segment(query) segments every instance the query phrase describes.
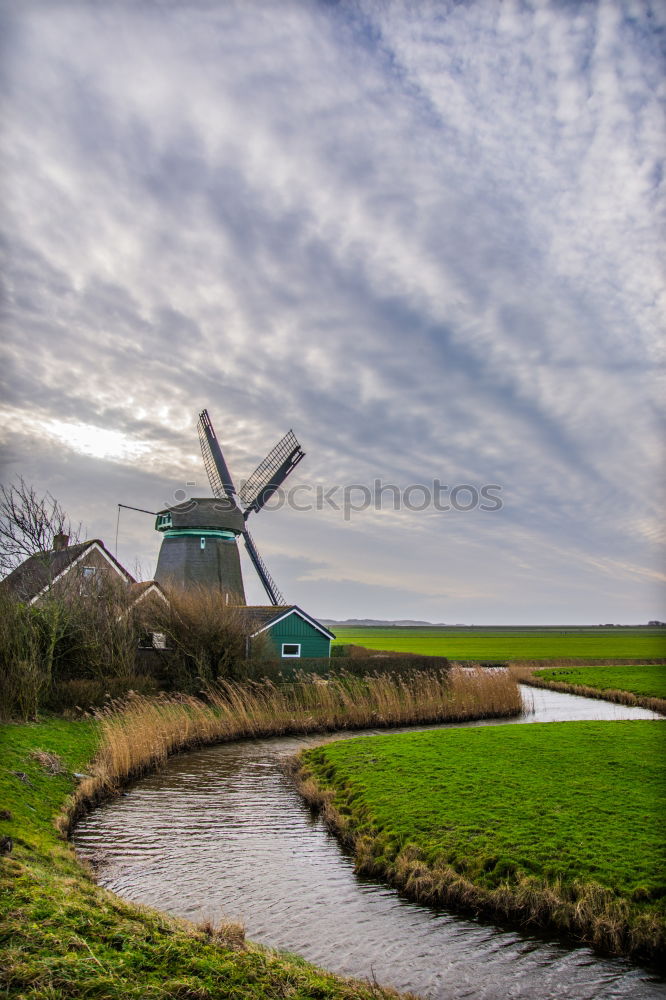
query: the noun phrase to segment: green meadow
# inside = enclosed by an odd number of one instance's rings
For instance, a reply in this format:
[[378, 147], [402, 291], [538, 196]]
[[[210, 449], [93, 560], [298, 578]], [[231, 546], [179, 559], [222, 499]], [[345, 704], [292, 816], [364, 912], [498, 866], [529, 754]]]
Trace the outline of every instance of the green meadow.
[[544, 680], [592, 688], [602, 691], [612, 690], [629, 692], [635, 695], [666, 699], [666, 665], [658, 664], [636, 665], [632, 663], [622, 665], [598, 665], [575, 667], [540, 669], [533, 672], [535, 676]]
[[488, 661], [505, 662], [511, 661], [568, 658], [585, 660], [604, 659], [654, 659], [666, 657], [666, 629], [641, 627], [601, 628], [470, 628], [460, 629], [445, 627], [350, 627], [336, 626], [336, 644], [353, 644], [373, 649], [443, 656], [456, 660]]
[[304, 758], [319, 779], [336, 789], [335, 803], [351, 809], [362, 829], [371, 826], [383, 833], [388, 857], [409, 843], [417, 844], [429, 862], [443, 859], [488, 888], [496, 887], [504, 878], [536, 873], [551, 878], [594, 880], [627, 895], [639, 891], [653, 899], [666, 892], [666, 857], [661, 818], [666, 814], [666, 792], [660, 756], [665, 746], [666, 728], [660, 721], [572, 722], [450, 729], [371, 737], [333, 743], [305, 752]]
[[[662, 764], [666, 733], [663, 723], [656, 721], [572, 722], [454, 729], [372, 737], [326, 745], [301, 754], [302, 778], [312, 780], [339, 818], [337, 826], [367, 859], [358, 867], [381, 875], [427, 901], [451, 897], [424, 892], [418, 887], [429, 884], [426, 872], [449, 871], [444, 881], [465, 880], [467, 897], [482, 904], [531, 887], [534, 898], [542, 894], [544, 911], [538, 919], [545, 926], [562, 921], [570, 928], [576, 926], [576, 907], [584, 898], [590, 915], [583, 937], [595, 942], [610, 924], [608, 906], [615, 907], [615, 949], [624, 950], [649, 926], [642, 945], [649, 950], [663, 941], [666, 909], [666, 847], [663, 836], [666, 795]], [[562, 916], [570, 906], [572, 919]], [[552, 904], [553, 894], [564, 904]]]

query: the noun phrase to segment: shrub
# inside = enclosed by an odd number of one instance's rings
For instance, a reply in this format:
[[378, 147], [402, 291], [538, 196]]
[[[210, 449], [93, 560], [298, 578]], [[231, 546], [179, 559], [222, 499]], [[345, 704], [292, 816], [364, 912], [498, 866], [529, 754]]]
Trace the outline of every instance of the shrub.
[[[185, 591], [174, 587], [168, 591], [169, 605], [164, 605], [155, 618], [155, 628], [165, 634], [170, 653], [163, 658], [162, 677], [166, 687], [186, 691], [192, 691], [223, 679], [233, 679], [238, 676], [238, 664], [247, 657], [250, 626], [242, 608], [226, 604], [226, 595], [220, 591], [204, 587], [193, 587]], [[262, 646], [252, 650], [260, 655], [266, 651]]]
[[129, 678], [123, 677], [112, 677], [105, 679], [73, 679], [55, 684], [43, 696], [43, 707], [53, 712], [69, 715], [76, 715], [81, 710], [98, 709], [134, 693], [147, 696], [158, 694], [158, 683], [153, 677], [137, 674]]
[[346, 675], [360, 677], [385, 675], [410, 676], [416, 671], [447, 672], [451, 664], [445, 657], [433, 657], [408, 654], [352, 656], [333, 655], [333, 649], [331, 658], [309, 658], [289, 659], [275, 658], [241, 660], [236, 665], [236, 671], [234, 676], [238, 679], [249, 680], [270, 679], [274, 684], [289, 683], [307, 674], [323, 678], [331, 678]]
[[24, 719], [34, 718], [38, 710], [42, 693], [49, 684], [49, 679], [43, 664], [39, 631], [35, 626], [34, 614], [30, 608], [15, 599], [4, 589], [0, 587], [0, 718], [18, 717]]
[[153, 684], [147, 686], [136, 674], [136, 654], [140, 627], [130, 607], [130, 595], [126, 590], [104, 584], [89, 590], [47, 594], [43, 600], [32, 606], [25, 604], [9, 591], [0, 587], [0, 717], [28, 719], [35, 718], [40, 708], [70, 707], [83, 701], [83, 707], [103, 703], [105, 692], [110, 691], [119, 696], [131, 689], [154, 690]]

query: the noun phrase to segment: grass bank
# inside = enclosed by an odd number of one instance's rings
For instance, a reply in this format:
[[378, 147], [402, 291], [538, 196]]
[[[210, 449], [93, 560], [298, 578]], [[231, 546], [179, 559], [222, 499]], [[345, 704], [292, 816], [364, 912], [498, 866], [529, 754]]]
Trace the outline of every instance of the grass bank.
[[313, 967], [295, 957], [274, 953], [246, 943], [239, 925], [194, 925], [124, 901], [95, 885], [76, 860], [71, 845], [57, 834], [54, 823], [78, 784], [73, 773], [88, 767], [102, 736], [103, 723], [57, 720], [36, 724], [8, 725], [0, 728], [2, 751], [0, 786], [3, 808], [2, 831], [14, 837], [13, 853], [0, 859], [1, 969], [2, 996], [24, 1000], [75, 1000], [93, 997], [108, 1000], [218, 1000], [222, 997], [238, 1000], [273, 1000], [277, 998], [356, 1000], [397, 997], [393, 991], [341, 979]]
[[642, 627], [638, 628], [513, 628], [494, 629], [490, 628], [408, 627], [353, 627], [335, 626], [336, 644], [355, 644], [371, 649], [442, 656], [455, 660], [484, 662], [488, 661], [501, 662], [563, 658], [578, 660], [611, 659], [648, 660], [666, 657], [666, 629]]
[[517, 684], [506, 676], [454, 671], [392, 679], [388, 676], [364, 678], [340, 677], [326, 683], [303, 681], [277, 689], [265, 682], [246, 685], [227, 683], [209, 691], [206, 701], [188, 696], [134, 697], [82, 721], [61, 720], [0, 727], [0, 837], [13, 839], [13, 852], [0, 859], [0, 943], [4, 951], [0, 982], [7, 997], [25, 1000], [58, 1000], [96, 997], [108, 1000], [206, 1000], [223, 996], [245, 1000], [328, 998], [332, 1000], [366, 1000], [398, 996], [394, 991], [336, 978], [292, 956], [277, 955], [245, 942], [239, 926], [195, 926], [125, 902], [97, 887], [78, 863], [65, 836], [78, 815], [93, 803], [113, 794], [126, 780], [160, 764], [170, 753], [206, 743], [249, 736], [513, 713], [521, 710]]
[[631, 706], [639, 706], [666, 715], [666, 665], [657, 663], [651, 664], [639, 664], [587, 665], [575, 666], [559, 664], [538, 670], [536, 664], [527, 664], [513, 664], [510, 669], [517, 679], [530, 685], [588, 697], [597, 698]]
[[364, 738], [304, 751], [294, 765], [301, 792], [311, 805], [322, 810], [326, 822], [355, 852], [357, 872], [380, 876], [415, 900], [436, 905], [451, 905], [534, 928], [543, 928], [588, 944], [602, 951], [653, 960], [663, 956], [666, 939], [666, 878], [662, 823], [666, 799], [660, 763], [665, 734], [662, 722], [637, 721], [608, 723], [576, 722], [445, 730]]

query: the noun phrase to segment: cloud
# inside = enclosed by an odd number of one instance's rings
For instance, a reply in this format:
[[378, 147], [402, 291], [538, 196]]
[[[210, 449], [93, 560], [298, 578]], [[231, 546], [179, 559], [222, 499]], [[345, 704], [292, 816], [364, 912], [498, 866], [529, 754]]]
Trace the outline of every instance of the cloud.
[[[303, 438], [309, 457], [298, 471], [314, 482], [397, 481], [497, 482], [504, 486], [505, 508], [482, 526], [478, 516], [428, 519], [346, 525], [326, 515], [304, 525], [291, 511], [256, 523], [267, 553], [284, 561], [283, 591], [299, 590], [298, 560], [311, 560], [333, 614], [417, 617], [429, 596], [435, 617], [520, 620], [529, 591], [535, 620], [566, 616], [566, 586], [579, 580], [572, 616], [597, 620], [602, 592], [611, 617], [658, 617], [652, 574], [658, 565], [659, 338], [664, 312], [659, 209], [663, 204], [663, 128], [659, 39], [665, 16], [649, 3], [606, 0], [576, 8], [558, 3], [307, 4], [244, 3], [61, 5], [55, 18], [46, 2], [2, 6], [6, 42], [0, 83], [6, 111], [3, 168], [5, 281], [4, 432], [7, 475], [30, 468], [48, 489], [60, 458], [43, 448], [53, 429], [79, 480], [63, 485], [71, 512], [113, 531], [113, 495], [131, 502], [132, 483], [150, 509], [186, 480], [202, 477], [194, 428], [197, 410], [208, 405], [235, 475], [242, 478], [289, 425]], [[454, 588], [440, 583], [441, 565], [455, 566], [463, 603], [455, 617], [446, 612]], [[154, 558], [157, 541], [147, 531], [130, 537], [146, 565]], [[97, 459], [90, 457], [90, 428], [99, 428]], [[502, 586], [509, 563], [516, 587]], [[607, 592], [608, 565], [619, 582]]]

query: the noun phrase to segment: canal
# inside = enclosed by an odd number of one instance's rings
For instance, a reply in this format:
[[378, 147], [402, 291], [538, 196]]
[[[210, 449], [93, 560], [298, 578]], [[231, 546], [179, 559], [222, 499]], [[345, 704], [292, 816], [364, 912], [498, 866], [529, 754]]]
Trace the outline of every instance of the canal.
[[[126, 792], [85, 817], [73, 834], [78, 854], [94, 863], [99, 883], [128, 900], [143, 903], [192, 920], [238, 920], [244, 924], [249, 938], [268, 946], [292, 951], [332, 971], [412, 991], [435, 1000], [494, 1000], [498, 997], [578, 1000], [651, 999], [665, 996], [663, 980], [623, 960], [602, 958], [585, 947], [569, 948], [531, 934], [411, 903], [380, 883], [354, 875], [353, 862], [301, 800], [280, 766], [283, 757], [323, 741], [369, 734], [365, 732], [251, 740], [217, 745], [170, 759], [164, 769], [139, 781]], [[521, 688], [528, 711], [517, 719], [466, 724], [479, 725], [596, 719], [657, 718], [649, 711], [540, 689]]]

